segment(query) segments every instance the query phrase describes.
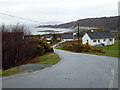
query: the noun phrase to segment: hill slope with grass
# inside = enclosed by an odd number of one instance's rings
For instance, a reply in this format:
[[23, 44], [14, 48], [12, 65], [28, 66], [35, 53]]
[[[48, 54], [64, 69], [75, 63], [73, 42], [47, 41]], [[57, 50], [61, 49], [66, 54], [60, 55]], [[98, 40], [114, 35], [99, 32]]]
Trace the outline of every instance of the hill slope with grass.
[[37, 26], [40, 27], [44, 27], [59, 28], [69, 28], [74, 27], [72, 28], [77, 27], [79, 21], [80, 25], [81, 26], [85, 26], [89, 27], [87, 26], [94, 27], [100, 27], [104, 29], [105, 30], [116, 30], [114, 31], [118, 30], [118, 27], [120, 27], [120, 25], [118, 25], [118, 20], [119, 16], [113, 16], [111, 17], [107, 17], [93, 18], [79, 19], [79, 20], [67, 23], [56, 25], [49, 25]]

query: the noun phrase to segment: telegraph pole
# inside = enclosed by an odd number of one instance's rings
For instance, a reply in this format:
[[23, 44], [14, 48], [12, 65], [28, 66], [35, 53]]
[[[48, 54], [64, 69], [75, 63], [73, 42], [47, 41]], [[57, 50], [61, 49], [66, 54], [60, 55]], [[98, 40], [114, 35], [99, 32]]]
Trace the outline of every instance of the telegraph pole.
[[77, 32], [78, 38], [78, 44], [79, 42], [79, 21], [78, 24], [78, 34]]

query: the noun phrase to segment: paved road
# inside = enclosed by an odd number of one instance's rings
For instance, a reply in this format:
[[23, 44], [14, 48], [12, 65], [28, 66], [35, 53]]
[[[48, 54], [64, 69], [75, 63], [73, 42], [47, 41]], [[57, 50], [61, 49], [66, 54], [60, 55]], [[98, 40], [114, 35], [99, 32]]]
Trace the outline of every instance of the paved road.
[[3, 88], [113, 88], [111, 87], [116, 88], [118, 87], [118, 70], [118, 59], [113, 57], [100, 56], [84, 54], [76, 53], [69, 52], [61, 50], [56, 50], [55, 48], [55, 52], [60, 56], [61, 60], [60, 62], [53, 66], [46, 69], [45, 69], [35, 72], [23, 75], [19, 75], [14, 77], [8, 78], [4, 78], [3, 81]]

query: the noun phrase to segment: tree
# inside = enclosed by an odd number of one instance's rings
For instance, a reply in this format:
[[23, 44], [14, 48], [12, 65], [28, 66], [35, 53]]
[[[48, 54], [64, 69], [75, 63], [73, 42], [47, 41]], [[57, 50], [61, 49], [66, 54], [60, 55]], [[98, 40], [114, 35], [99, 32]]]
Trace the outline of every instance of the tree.
[[103, 29], [99, 27], [95, 30], [99, 31], [103, 31]]

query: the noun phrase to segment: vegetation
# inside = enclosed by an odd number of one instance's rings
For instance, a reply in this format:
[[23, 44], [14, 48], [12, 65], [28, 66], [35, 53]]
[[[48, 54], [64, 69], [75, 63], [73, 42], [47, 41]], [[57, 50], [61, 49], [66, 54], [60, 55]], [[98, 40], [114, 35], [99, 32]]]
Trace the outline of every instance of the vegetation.
[[[93, 50], [102, 50], [102, 52], [105, 51], [103, 52], [105, 53], [94, 52], [80, 52], [82, 53], [93, 54], [98, 55], [109, 56], [116, 57], [120, 57], [119, 51], [120, 41], [119, 39], [119, 41], [115, 41], [115, 44], [114, 45], [106, 46], [92, 47], [93, 48], [95, 49]], [[64, 47], [58, 46], [54, 48], [64, 50], [71, 51], [70, 48], [71, 50], [71, 46], [69, 46], [70, 43], [66, 45], [68, 45], [68, 46], [67, 49], [62, 48]], [[63, 46], [64, 46], [64, 45], [63, 44]], [[77, 48], [76, 47], [76, 49], [77, 49]]]
[[108, 46], [104, 46], [98, 47], [102, 49], [107, 53], [101, 54], [103, 53], [97, 53], [97, 55], [102, 55], [116, 57], [120, 57], [119, 52], [119, 48], [120, 44], [119, 46], [120, 42], [120, 39], [119, 41], [115, 41], [115, 44], [113, 45]]
[[53, 51], [54, 50], [50, 49], [50, 46], [45, 40], [39, 39], [24, 38], [24, 35], [26, 30], [24, 26], [21, 26], [17, 25], [13, 27], [9, 28], [7, 28], [3, 25], [0, 29], [1, 29], [0, 31], [2, 31], [2, 69], [6, 70], [10, 68], [18, 66], [27, 63], [25, 62], [29, 62], [30, 59], [35, 57], [39, 55], [40, 56], [45, 54], [46, 53]]
[[2, 69], [1, 68], [0, 73], [2, 76], [6, 76], [16, 74], [21, 73], [27, 71], [25, 70], [21, 70], [20, 68], [16, 67], [12, 68], [11, 68], [7, 70]]
[[[60, 59], [58, 55], [54, 53], [50, 52], [52, 53], [46, 53], [45, 55], [39, 56], [36, 58], [34, 59], [36, 60], [32, 60], [35, 62], [30, 64], [43, 64], [52, 65], [58, 63]], [[28, 70], [23, 70], [17, 67], [14, 67], [6, 70], [2, 69], [0, 71], [0, 75], [5, 76], [14, 75], [12, 74], [17, 74], [25, 72], [28, 72]]]
[[95, 29], [97, 30], [95, 31], [103, 31], [103, 29], [99, 27]]
[[119, 16], [115, 16], [113, 17], [106, 17], [94, 18], [90, 18], [82, 19], [75, 21], [67, 23], [56, 25], [48, 25], [38, 26], [41, 27], [45, 27], [60, 28], [69, 28], [73, 27], [73, 28], [78, 26], [78, 21], [80, 24], [80, 26], [85, 26], [96, 27], [100, 27], [107, 31], [108, 30], [114, 30], [118, 31], [118, 28], [120, 28], [120, 25], [118, 25], [118, 21], [117, 23]]
[[74, 43], [70, 44], [64, 44], [63, 47], [64, 50], [69, 50], [75, 52], [84, 52], [97, 53], [105, 53], [103, 49], [97, 48], [92, 47], [92, 46], [87, 43], [85, 44], [77, 43]]
[[37, 62], [34, 64], [50, 64], [48, 65], [57, 64], [55, 63], [59, 62], [60, 59], [57, 54], [53, 53], [48, 53], [44, 55], [39, 57]]
[[51, 46], [55, 44], [56, 44], [61, 41], [61, 35], [63, 34], [50, 34], [53, 35], [52, 40], [51, 38], [50, 44]]

